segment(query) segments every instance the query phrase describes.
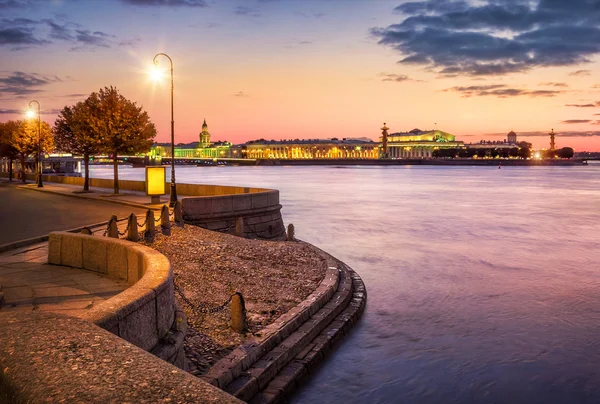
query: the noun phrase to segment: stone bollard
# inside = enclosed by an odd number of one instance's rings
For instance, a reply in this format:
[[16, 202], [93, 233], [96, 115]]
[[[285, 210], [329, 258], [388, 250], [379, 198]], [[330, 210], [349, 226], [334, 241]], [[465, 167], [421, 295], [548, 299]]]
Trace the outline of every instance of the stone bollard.
[[127, 239], [131, 241], [135, 242], [139, 241], [139, 234], [137, 221], [137, 217], [132, 213], [131, 213], [128, 219], [128, 230]]
[[113, 215], [110, 220], [108, 225], [108, 229], [107, 236], [110, 237], [115, 238], [119, 238], [117, 223], [117, 216]]
[[175, 202], [174, 211], [174, 220], [177, 225], [181, 227], [185, 226], [184, 225], [183, 213], [183, 209], [180, 201]]
[[237, 291], [232, 297], [230, 305], [231, 313], [231, 327], [235, 332], [239, 333], [243, 333], [247, 330], [246, 313], [244, 300], [242, 294]]
[[81, 234], [92, 235], [93, 235], [92, 230], [87, 227], [83, 227], [80, 232]]
[[146, 216], [146, 226], [145, 230], [144, 235], [146, 239], [152, 239], [155, 235], [155, 224], [154, 211], [152, 210], [148, 210]]
[[163, 233], [164, 234], [169, 235], [170, 231], [171, 225], [169, 217], [169, 210], [167, 205], [163, 205], [163, 207], [161, 211], [161, 229]]
[[294, 241], [295, 239], [295, 229], [293, 224], [291, 223], [288, 225], [286, 239], [288, 241]]
[[235, 235], [241, 237], [245, 237], [245, 233], [244, 222], [243, 217], [239, 217], [236, 221], [235, 231]]

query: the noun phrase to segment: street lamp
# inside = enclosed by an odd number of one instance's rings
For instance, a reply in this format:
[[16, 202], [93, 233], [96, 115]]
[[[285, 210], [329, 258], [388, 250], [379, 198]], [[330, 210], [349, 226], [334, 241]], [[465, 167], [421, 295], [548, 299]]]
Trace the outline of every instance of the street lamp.
[[[37, 161], [36, 173], [36, 177], [37, 187], [43, 187], [42, 176], [41, 148], [41, 121], [40, 104], [37, 100], [33, 100], [29, 102], [29, 108], [32, 108], [33, 103], [37, 104], [38, 114], [37, 112], [38, 122], [38, 147], [36, 159]], [[30, 115], [32, 114], [27, 114]]]
[[174, 88], [173, 81], [173, 63], [171, 58], [167, 54], [163, 53], [159, 53], [155, 55], [153, 61], [154, 65], [158, 66], [158, 62], [157, 58], [162, 55], [169, 59], [171, 68], [170, 73], [171, 71], [171, 164], [171, 176], [170, 195], [170, 199], [169, 206], [174, 207], [177, 200], [176, 187], [175, 176], [174, 135], [173, 105], [173, 92]]

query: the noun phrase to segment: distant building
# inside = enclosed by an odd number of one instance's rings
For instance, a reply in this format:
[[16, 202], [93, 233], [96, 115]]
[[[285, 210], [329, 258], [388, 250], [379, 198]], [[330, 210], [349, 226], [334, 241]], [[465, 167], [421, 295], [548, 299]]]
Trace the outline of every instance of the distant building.
[[322, 139], [268, 140], [263, 139], [251, 141], [241, 146], [240, 153], [242, 157], [256, 159], [374, 159], [379, 157], [379, 145], [377, 142], [355, 139], [341, 139], [333, 138], [331, 139]]
[[[387, 145], [389, 158], [432, 158], [434, 150], [445, 148], [464, 148], [464, 142], [456, 140], [454, 135], [438, 130], [423, 131], [419, 129], [414, 129], [408, 132], [400, 132], [387, 135]], [[383, 142], [383, 136], [381, 136], [379, 141]]]
[[493, 141], [482, 140], [479, 142], [466, 144], [466, 147], [470, 149], [509, 149], [513, 148], [518, 147], [517, 140], [517, 135], [514, 131], [510, 131], [507, 135], [507, 138], [503, 140]]
[[[199, 135], [199, 142], [193, 142], [186, 144], [179, 144], [175, 146], [175, 158], [228, 158], [232, 157], [232, 143], [224, 141], [211, 142], [206, 120], [204, 120], [201, 131]], [[170, 143], [157, 143], [152, 146], [150, 153], [150, 157], [171, 157], [171, 147]]]

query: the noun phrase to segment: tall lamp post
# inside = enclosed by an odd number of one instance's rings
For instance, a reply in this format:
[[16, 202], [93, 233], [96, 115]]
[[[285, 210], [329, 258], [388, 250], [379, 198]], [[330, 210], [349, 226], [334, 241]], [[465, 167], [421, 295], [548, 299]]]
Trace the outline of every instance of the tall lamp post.
[[171, 176], [170, 195], [170, 199], [169, 206], [174, 208], [177, 198], [175, 176], [174, 135], [173, 103], [173, 93], [174, 89], [173, 80], [173, 63], [171, 58], [167, 54], [163, 53], [159, 53], [155, 55], [153, 61], [154, 65], [158, 66], [158, 62], [157, 58], [162, 55], [166, 57], [170, 61], [171, 85]]
[[29, 102], [29, 108], [32, 108], [33, 103], [37, 104], [37, 108], [38, 110], [37, 114], [38, 120], [38, 143], [37, 158], [36, 177], [37, 187], [43, 187], [42, 176], [41, 148], [41, 121], [40, 104], [37, 100], [33, 100]]

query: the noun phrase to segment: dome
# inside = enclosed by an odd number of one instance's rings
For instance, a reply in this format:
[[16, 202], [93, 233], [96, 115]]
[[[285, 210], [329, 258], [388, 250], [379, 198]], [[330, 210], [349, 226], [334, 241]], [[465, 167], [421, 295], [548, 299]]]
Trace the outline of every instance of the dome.
[[511, 130], [508, 134], [508, 136], [516, 136], [516, 133], [515, 132]]

